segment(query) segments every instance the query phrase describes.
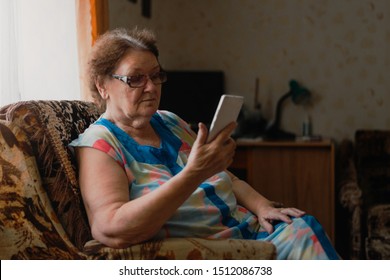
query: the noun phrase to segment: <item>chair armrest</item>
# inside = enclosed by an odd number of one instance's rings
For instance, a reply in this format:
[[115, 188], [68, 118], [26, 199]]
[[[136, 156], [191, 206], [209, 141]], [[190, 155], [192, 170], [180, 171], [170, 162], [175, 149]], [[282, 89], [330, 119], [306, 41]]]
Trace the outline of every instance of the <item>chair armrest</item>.
[[156, 259], [179, 260], [216, 260], [221, 259], [231, 260], [235, 259], [240, 260], [247, 260], [252, 259], [256, 260], [267, 259], [276, 259], [276, 248], [272, 243], [263, 241], [231, 239], [213, 239], [191, 238], [169, 238], [164, 240], [150, 241], [128, 247], [124, 249], [115, 249], [107, 247], [95, 240], [88, 241], [85, 246], [85, 250], [86, 258], [91, 259], [116, 259], [151, 260]]

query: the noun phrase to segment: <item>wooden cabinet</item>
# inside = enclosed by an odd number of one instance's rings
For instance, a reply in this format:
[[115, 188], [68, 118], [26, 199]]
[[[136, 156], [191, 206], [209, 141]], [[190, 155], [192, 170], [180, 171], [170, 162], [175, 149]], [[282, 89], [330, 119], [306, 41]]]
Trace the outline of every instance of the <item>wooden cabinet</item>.
[[230, 169], [235, 174], [248, 182], [260, 193], [271, 200], [281, 202], [286, 206], [291, 206], [299, 208], [316, 217], [321, 223], [334, 244], [334, 233], [335, 227], [334, 216], [335, 212], [334, 167], [334, 145], [331, 140], [327, 140], [312, 142], [301, 142], [297, 141], [285, 142], [243, 141], [238, 140], [235, 157]]

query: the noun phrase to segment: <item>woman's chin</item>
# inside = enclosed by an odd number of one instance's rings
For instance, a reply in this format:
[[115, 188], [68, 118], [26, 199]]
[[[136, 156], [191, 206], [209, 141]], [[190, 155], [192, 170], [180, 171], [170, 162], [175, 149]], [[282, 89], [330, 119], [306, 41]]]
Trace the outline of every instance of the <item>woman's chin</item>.
[[156, 106], [156, 103], [152, 103], [148, 104], [147, 103], [143, 104], [142, 110], [142, 114], [146, 116], [146, 115], [150, 115], [151, 116], [156, 113], [157, 109], [158, 111], [158, 106]]

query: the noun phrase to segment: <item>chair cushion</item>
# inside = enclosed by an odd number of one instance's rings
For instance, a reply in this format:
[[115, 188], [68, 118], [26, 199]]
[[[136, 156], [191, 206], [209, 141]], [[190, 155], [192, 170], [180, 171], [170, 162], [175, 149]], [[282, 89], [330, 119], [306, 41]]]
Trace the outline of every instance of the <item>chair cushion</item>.
[[71, 140], [75, 139], [81, 133], [93, 122], [101, 115], [95, 104], [81, 101], [29, 101], [27, 102], [20, 102], [3, 107], [0, 111], [0, 118], [8, 120], [22, 129], [29, 139], [36, 159], [43, 186], [47, 192], [55, 212], [73, 243], [81, 250], [86, 241], [91, 239], [90, 229], [82, 201], [77, 179], [75, 161], [70, 151], [67, 147]]

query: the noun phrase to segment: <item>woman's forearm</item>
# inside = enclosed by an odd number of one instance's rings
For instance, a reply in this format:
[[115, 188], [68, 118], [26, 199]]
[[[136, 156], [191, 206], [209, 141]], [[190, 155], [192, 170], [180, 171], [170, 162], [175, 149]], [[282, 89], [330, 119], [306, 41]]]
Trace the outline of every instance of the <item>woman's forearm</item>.
[[259, 213], [260, 209], [263, 207], [272, 205], [272, 202], [259, 193], [254, 189], [246, 182], [236, 177], [232, 173], [228, 172], [232, 180], [233, 191], [236, 197], [238, 203], [246, 208], [255, 214]]

